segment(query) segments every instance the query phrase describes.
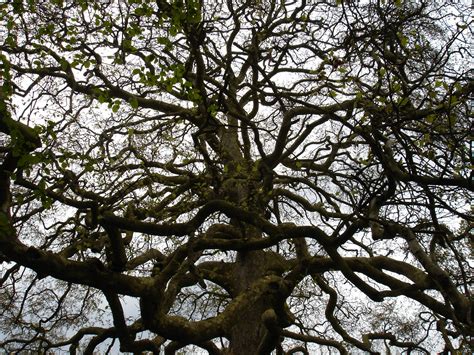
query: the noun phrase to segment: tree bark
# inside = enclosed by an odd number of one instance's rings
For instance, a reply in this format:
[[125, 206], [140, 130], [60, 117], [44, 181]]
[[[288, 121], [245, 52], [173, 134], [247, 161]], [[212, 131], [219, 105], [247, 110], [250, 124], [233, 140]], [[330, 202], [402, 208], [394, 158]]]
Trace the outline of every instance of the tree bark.
[[[285, 300], [288, 292], [282, 282], [269, 282], [262, 290], [260, 296], [247, 308], [241, 314], [230, 331], [230, 345], [228, 350], [230, 355], [259, 354], [269, 354], [268, 350], [261, 352], [262, 349], [274, 348], [279, 338], [279, 331], [275, 332], [275, 326], [279, 329], [290, 324], [291, 315], [287, 311]], [[278, 255], [270, 251], [253, 251], [251, 252], [240, 253], [236, 262], [233, 275], [234, 290], [239, 294], [254, 286], [256, 282], [268, 277], [280, 276], [283, 271]], [[270, 313], [272, 319], [267, 319]], [[270, 328], [268, 322], [272, 323]]]
[[[258, 348], [265, 331], [263, 323], [262, 325], [261, 317], [263, 313], [268, 307], [265, 297], [260, 297], [255, 303], [241, 314], [239, 319], [231, 330], [230, 341], [229, 354], [234, 355], [257, 354]], [[264, 252], [259, 251], [257, 252], [251, 252], [241, 253], [236, 261], [233, 278], [234, 287], [239, 294], [247, 289], [265, 273], [265, 261]]]

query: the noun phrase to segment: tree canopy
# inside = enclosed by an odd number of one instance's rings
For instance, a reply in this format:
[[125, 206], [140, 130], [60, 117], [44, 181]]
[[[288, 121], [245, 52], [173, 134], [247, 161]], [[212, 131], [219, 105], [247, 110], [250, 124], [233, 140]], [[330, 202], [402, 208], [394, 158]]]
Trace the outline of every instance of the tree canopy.
[[0, 316], [0, 347], [8, 352], [68, 352], [90, 354], [119, 346], [122, 352], [172, 354], [191, 349], [216, 354], [293, 354], [407, 351], [416, 353], [470, 351], [473, 332], [472, 147], [472, 32], [467, 1], [387, 1], [159, 0], [153, 1], [16, 0], [0, 3], [0, 255], [1, 263]]

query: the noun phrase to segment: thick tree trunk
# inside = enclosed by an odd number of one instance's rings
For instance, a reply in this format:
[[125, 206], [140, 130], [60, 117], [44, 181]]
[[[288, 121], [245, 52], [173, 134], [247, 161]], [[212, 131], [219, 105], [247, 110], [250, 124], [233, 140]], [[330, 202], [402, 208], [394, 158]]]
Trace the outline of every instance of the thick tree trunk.
[[[224, 177], [222, 184], [217, 194], [222, 198], [233, 203], [237, 206], [254, 211], [260, 211], [263, 216], [266, 204], [258, 200], [263, 195], [257, 192], [262, 188], [263, 180], [259, 184], [254, 181], [250, 185], [248, 180], [242, 178], [242, 169], [248, 169], [244, 175], [248, 177], [253, 174], [252, 167], [244, 162], [238, 138], [237, 121], [229, 117], [229, 128], [221, 130], [220, 136], [223, 155], [223, 160], [230, 160], [227, 164], [227, 172]], [[265, 289], [260, 296], [253, 300], [249, 307], [242, 311], [229, 333], [229, 346], [226, 355], [240, 355], [259, 354], [259, 349], [264, 339], [268, 339], [268, 330], [262, 319], [262, 315], [268, 310], [273, 308], [278, 302], [270, 289]], [[280, 258], [274, 253], [260, 250], [258, 251], [240, 252], [234, 265], [234, 271], [231, 280], [234, 298], [253, 287], [267, 275], [275, 271], [280, 275], [284, 270], [277, 270]], [[261, 232], [256, 227], [244, 226], [238, 221], [231, 220], [230, 223], [237, 229], [241, 229], [244, 236], [258, 238]]]
[[265, 304], [264, 300], [261, 300], [245, 312], [242, 313], [239, 320], [232, 329], [230, 337], [230, 345], [228, 355], [241, 355], [258, 354], [258, 350], [263, 338], [264, 338], [266, 331], [261, 320], [262, 315], [268, 305]]
[[[266, 325], [263, 320], [263, 315], [270, 309], [273, 315], [275, 311], [281, 315], [277, 322], [287, 322], [284, 306], [284, 301], [285, 297], [278, 288], [278, 285], [273, 285], [268, 284], [262, 291], [261, 295], [246, 309], [241, 313], [230, 333], [230, 346], [228, 352], [229, 355], [237, 355], [260, 354], [259, 349], [265, 338], [268, 349], [268, 339], [276, 338], [271, 341], [276, 345], [277, 337], [269, 336], [269, 332]], [[270, 275], [280, 274], [284, 270], [279, 269], [279, 258], [275, 253], [262, 251], [255, 251], [240, 254], [235, 264], [233, 279], [234, 288], [238, 295], [255, 286], [257, 282]]]
[[[229, 355], [238, 355], [257, 354], [259, 345], [265, 333], [264, 325], [261, 320], [261, 316], [268, 306], [264, 299], [260, 299], [241, 314], [239, 319], [231, 330], [230, 341]], [[265, 265], [263, 252], [249, 252], [240, 254], [235, 266], [235, 271], [233, 276], [234, 286], [238, 293], [237, 295], [248, 289], [255, 282], [264, 275], [266, 265]]]

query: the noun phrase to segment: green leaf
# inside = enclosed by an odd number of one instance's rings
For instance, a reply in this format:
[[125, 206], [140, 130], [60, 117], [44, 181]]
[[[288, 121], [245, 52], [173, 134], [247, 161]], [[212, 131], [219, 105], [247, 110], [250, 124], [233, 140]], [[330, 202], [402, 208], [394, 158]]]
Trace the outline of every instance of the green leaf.
[[408, 105], [409, 99], [410, 98], [405, 97], [404, 98], [400, 98], [399, 102], [398, 103], [400, 107], [405, 106], [407, 103]]
[[451, 114], [450, 116], [449, 114], [448, 121], [450, 126], [454, 126], [456, 124], [457, 120], [457, 116], [453, 114]]
[[61, 69], [65, 71], [65, 69], [66, 71], [69, 65], [68, 61], [63, 58], [61, 58], [59, 63], [61, 67]]
[[108, 101], [108, 97], [105, 93], [101, 93], [98, 97], [99, 104], [100, 103], [106, 103]]
[[92, 172], [94, 168], [94, 162], [90, 160], [86, 162], [84, 166], [84, 171], [87, 172]]
[[429, 115], [425, 118], [425, 120], [426, 122], [430, 124], [434, 122], [436, 118], [437, 117], [433, 114]]
[[13, 0], [12, 3], [13, 8], [14, 12], [15, 13], [20, 14], [24, 12], [24, 9], [22, 1], [18, 0]]
[[408, 37], [406, 36], [402, 33], [398, 33], [398, 36], [400, 40], [400, 43], [403, 48], [407, 47], [407, 46], [409, 42]]
[[136, 109], [140, 106], [139, 105], [138, 101], [136, 97], [133, 97], [129, 99], [129, 102], [130, 106], [134, 109]]
[[118, 100], [116, 100], [111, 106], [112, 112], [117, 113], [120, 108], [121, 102]]
[[452, 95], [450, 98], [449, 103], [450, 106], [454, 106], [458, 104], [460, 101], [458, 99], [456, 95]]

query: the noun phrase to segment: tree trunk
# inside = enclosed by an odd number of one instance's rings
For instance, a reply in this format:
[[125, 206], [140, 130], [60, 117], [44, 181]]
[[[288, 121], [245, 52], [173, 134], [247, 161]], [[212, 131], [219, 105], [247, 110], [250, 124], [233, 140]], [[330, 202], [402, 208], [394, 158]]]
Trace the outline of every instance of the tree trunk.
[[[269, 283], [262, 289], [261, 294], [250, 306], [241, 313], [230, 333], [230, 345], [228, 351], [228, 355], [268, 354], [270, 351], [258, 352], [265, 339], [267, 350], [270, 339], [270, 347], [274, 348], [278, 339], [278, 334], [270, 334], [267, 328], [268, 324], [263, 321], [264, 314], [271, 310], [270, 314], [275, 314], [274, 323], [278, 323], [278, 327], [287, 325], [290, 316], [286, 311], [284, 301], [286, 297], [285, 292], [280, 285]], [[283, 271], [279, 266], [279, 259], [277, 254], [269, 251], [251, 251], [253, 252], [240, 253], [236, 262], [233, 277], [234, 288], [237, 293], [234, 297], [244, 292], [251, 287], [255, 287], [255, 283], [266, 277], [275, 277], [275, 274], [280, 275]], [[277, 320], [276, 314], [279, 315]]]
[[[230, 160], [227, 164], [227, 171], [224, 175], [222, 184], [217, 194], [225, 200], [229, 201], [242, 208], [258, 211], [263, 215], [266, 204], [258, 199], [263, 195], [257, 192], [262, 188], [263, 181], [249, 183], [247, 179], [242, 179], [242, 170], [246, 170], [244, 176], [250, 176], [254, 173], [250, 164], [245, 164], [239, 144], [237, 127], [238, 123], [235, 119], [229, 118], [229, 128], [221, 131], [221, 141], [224, 158]], [[262, 316], [269, 308], [273, 308], [278, 302], [270, 289], [262, 291], [261, 296], [257, 297], [249, 307], [242, 311], [229, 333], [229, 347], [226, 354], [231, 355], [240, 355], [259, 354], [259, 349], [268, 332], [267, 328], [262, 320]], [[231, 282], [234, 298], [251, 288], [260, 280], [271, 272], [279, 269], [278, 265], [279, 259], [275, 253], [260, 250], [256, 251], [239, 252], [235, 263]], [[231, 219], [230, 223], [236, 228], [242, 230], [244, 236], [255, 238], [261, 237], [261, 231], [254, 227], [244, 226], [239, 222]], [[283, 270], [279, 270], [278, 275], [282, 274]]]
[[[241, 314], [239, 319], [231, 330], [229, 354], [234, 355], [257, 354], [258, 348], [265, 331], [264, 326], [261, 320], [261, 316], [268, 306], [264, 299], [260, 298], [259, 300]], [[233, 277], [235, 288], [238, 292], [236, 296], [249, 288], [256, 281], [263, 276], [265, 269], [264, 257], [263, 252], [247, 252], [239, 254], [235, 267], [235, 271]]]

